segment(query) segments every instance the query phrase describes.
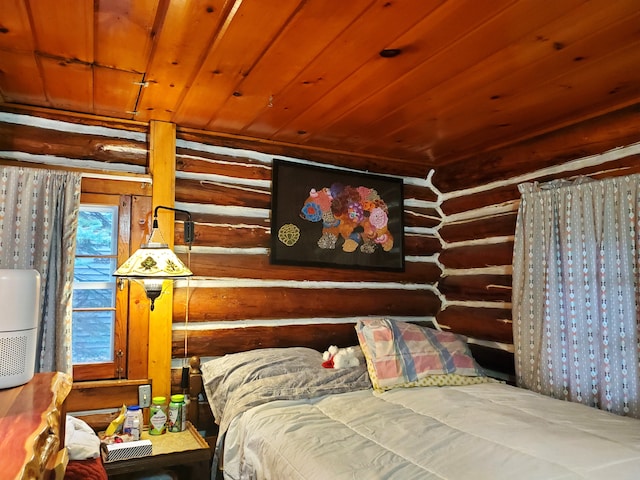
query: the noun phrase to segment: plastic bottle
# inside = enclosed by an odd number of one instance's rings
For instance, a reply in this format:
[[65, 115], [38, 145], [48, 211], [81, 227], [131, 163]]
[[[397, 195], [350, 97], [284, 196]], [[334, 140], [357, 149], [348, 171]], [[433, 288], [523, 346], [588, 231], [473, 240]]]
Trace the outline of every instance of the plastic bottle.
[[133, 420], [132, 426], [131, 429], [131, 434], [133, 438], [134, 442], [136, 440], [140, 440], [140, 421], [138, 417], [139, 416], [135, 416]]
[[[143, 416], [141, 408], [137, 405], [133, 405], [128, 407], [126, 412], [125, 417], [123, 424], [123, 433], [127, 433], [133, 435], [135, 440], [139, 439], [140, 426], [143, 422]], [[137, 421], [138, 426], [137, 430], [137, 439], [136, 435], [133, 431], [134, 421]]]
[[189, 399], [187, 395], [183, 395], [182, 412], [182, 421], [181, 430], [184, 431], [187, 429], [188, 413], [189, 408], [188, 407]]
[[169, 421], [168, 428], [170, 432], [179, 432], [184, 430], [183, 423], [186, 428], [186, 423], [184, 415], [185, 410], [184, 395], [182, 394], [176, 394], [171, 396], [171, 401], [169, 405]]
[[188, 413], [189, 411], [189, 406], [190, 400], [188, 394], [184, 394], [183, 415], [182, 429], [183, 431], [187, 429], [187, 425], [189, 417]]
[[160, 435], [166, 432], [167, 415], [166, 398], [164, 397], [153, 397], [150, 409], [150, 424], [149, 435]]

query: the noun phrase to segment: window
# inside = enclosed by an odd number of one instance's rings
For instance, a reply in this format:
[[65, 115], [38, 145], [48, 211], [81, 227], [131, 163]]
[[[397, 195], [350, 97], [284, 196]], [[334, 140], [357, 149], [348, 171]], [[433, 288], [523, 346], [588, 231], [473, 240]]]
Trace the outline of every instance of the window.
[[72, 356], [75, 380], [88, 380], [122, 378], [126, 376], [127, 290], [120, 288], [112, 274], [120, 263], [127, 259], [128, 243], [119, 240], [123, 237], [128, 238], [130, 218], [130, 197], [117, 195], [83, 194], [79, 214], [74, 272], [72, 334]]

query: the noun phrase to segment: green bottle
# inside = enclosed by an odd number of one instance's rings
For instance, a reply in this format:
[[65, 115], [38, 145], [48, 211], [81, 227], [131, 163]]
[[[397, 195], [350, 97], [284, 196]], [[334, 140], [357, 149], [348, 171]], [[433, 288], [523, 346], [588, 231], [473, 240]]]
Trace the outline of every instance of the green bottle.
[[166, 397], [153, 397], [150, 409], [150, 426], [149, 435], [160, 435], [166, 433], [167, 416]]

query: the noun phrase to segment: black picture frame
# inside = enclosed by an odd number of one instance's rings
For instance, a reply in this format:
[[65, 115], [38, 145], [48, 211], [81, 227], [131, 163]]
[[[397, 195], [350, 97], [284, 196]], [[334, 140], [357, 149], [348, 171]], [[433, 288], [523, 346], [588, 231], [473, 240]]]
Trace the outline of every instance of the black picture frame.
[[271, 222], [271, 241], [270, 264], [396, 271], [404, 271], [403, 180], [399, 178], [343, 170], [274, 159], [272, 173]]

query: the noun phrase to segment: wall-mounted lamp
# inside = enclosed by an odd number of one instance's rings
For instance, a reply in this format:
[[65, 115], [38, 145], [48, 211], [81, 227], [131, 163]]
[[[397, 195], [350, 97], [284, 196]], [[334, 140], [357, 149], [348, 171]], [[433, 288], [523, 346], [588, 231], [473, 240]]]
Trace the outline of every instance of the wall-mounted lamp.
[[[188, 215], [188, 220], [184, 220], [184, 229], [185, 241], [190, 249], [194, 239], [194, 225], [189, 212], [164, 206], [157, 206], [154, 211], [152, 231], [148, 243], [143, 245], [113, 273], [114, 276], [135, 281], [142, 285], [150, 302], [150, 308], [153, 312], [155, 299], [161, 295], [164, 280], [172, 280], [192, 276], [192, 272], [177, 256], [168, 246], [158, 228], [158, 209], [164, 209]], [[154, 237], [159, 236], [159, 240]]]

